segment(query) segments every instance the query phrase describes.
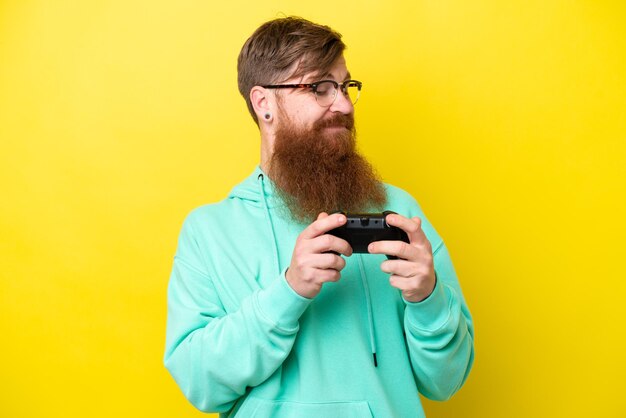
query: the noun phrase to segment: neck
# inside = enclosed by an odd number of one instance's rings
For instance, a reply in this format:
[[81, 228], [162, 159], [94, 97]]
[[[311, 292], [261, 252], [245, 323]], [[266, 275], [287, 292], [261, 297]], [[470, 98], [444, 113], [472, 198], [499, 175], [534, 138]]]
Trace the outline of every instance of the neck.
[[260, 168], [264, 171], [262, 172], [268, 173], [270, 159], [271, 159], [273, 148], [273, 135], [268, 134], [270, 133], [262, 131], [261, 130], [260, 153]]

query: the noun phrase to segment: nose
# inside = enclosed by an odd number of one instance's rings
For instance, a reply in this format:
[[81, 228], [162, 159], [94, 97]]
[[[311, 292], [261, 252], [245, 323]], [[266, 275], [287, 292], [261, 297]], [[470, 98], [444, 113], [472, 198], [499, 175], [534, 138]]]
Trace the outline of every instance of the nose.
[[338, 89], [336, 98], [332, 104], [329, 109], [332, 112], [339, 112], [343, 114], [351, 114], [354, 110], [354, 106], [349, 96], [344, 95], [342, 91]]

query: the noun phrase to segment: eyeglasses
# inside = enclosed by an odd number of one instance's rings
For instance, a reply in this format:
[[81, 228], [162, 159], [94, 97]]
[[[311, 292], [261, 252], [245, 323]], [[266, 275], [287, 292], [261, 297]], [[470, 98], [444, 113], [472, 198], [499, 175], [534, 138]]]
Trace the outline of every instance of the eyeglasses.
[[339, 83], [333, 80], [323, 80], [312, 83], [302, 84], [263, 85], [264, 88], [310, 88], [315, 95], [317, 103], [324, 108], [332, 105], [336, 99], [338, 90], [340, 89], [344, 95], [353, 105], [356, 104], [359, 98], [362, 85], [362, 82], [354, 80], [347, 80], [341, 83]]

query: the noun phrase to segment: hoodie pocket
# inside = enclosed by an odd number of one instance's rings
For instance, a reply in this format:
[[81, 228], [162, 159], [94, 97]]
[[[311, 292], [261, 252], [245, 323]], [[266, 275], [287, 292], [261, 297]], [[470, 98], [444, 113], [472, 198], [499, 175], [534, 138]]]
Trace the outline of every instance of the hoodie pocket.
[[324, 403], [306, 403], [268, 400], [252, 397], [248, 397], [241, 409], [237, 412], [237, 417], [272, 418], [372, 418], [373, 416], [367, 401], [334, 402]]

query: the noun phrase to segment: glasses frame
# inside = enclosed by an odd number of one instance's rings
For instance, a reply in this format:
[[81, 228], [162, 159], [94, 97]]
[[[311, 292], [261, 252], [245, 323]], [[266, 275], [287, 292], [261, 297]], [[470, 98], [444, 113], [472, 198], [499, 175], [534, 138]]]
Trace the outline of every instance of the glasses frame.
[[[357, 96], [353, 103], [351, 99], [350, 102], [354, 105], [358, 102], [362, 86], [362, 82], [350, 79], [342, 82], [338, 82], [334, 80], [326, 79], [327, 80], [322, 80], [311, 83], [283, 84], [273, 85], [264, 85], [260, 87], [272, 89], [295, 88], [310, 88], [315, 95], [316, 101], [320, 106], [329, 107], [334, 103], [337, 97], [337, 93], [340, 89], [345, 96], [349, 98], [346, 94], [348, 87], [357, 86]], [[333, 84], [335, 91], [332, 101], [327, 105], [323, 105], [319, 104], [317, 92], [318, 86], [323, 83], [329, 83]]]

